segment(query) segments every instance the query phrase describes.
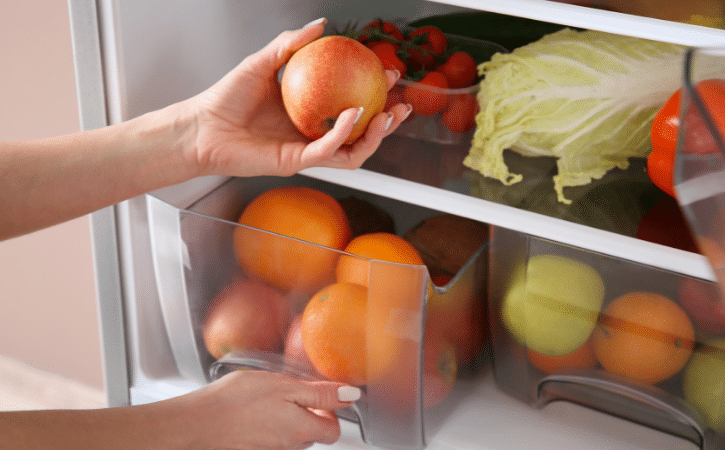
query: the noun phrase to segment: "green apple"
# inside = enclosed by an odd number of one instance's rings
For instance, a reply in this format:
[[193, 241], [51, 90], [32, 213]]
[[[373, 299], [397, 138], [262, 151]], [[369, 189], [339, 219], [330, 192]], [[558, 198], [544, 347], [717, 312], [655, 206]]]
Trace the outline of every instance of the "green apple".
[[598, 273], [590, 266], [581, 262], [560, 256], [547, 254], [535, 256], [529, 259], [527, 264], [517, 269], [503, 300], [502, 311], [503, 323], [518, 342], [537, 352], [554, 356], [567, 354], [579, 347], [587, 340], [594, 328], [604, 299], [604, 284]]
[[725, 432], [725, 338], [719, 338], [708, 342], [696, 350], [686, 368], [683, 377], [683, 391], [685, 400], [695, 407], [706, 417], [709, 427], [719, 433]]

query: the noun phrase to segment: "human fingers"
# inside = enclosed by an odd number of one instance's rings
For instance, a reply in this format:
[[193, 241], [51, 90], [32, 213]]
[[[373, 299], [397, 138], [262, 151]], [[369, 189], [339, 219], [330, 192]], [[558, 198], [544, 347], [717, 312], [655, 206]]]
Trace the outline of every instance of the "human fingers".
[[322, 164], [327, 160], [335, 155], [338, 149], [342, 146], [348, 138], [355, 124], [362, 114], [364, 108], [349, 108], [340, 113], [335, 121], [333, 128], [320, 138], [310, 143], [304, 148], [300, 162], [303, 168], [315, 166]]
[[387, 85], [387, 90], [393, 89], [392, 88], [400, 77], [401, 75], [399, 71], [397, 69], [389, 70], [386, 69]]
[[411, 106], [407, 104], [396, 104], [387, 111], [378, 115], [372, 119], [364, 135], [355, 141], [346, 154], [346, 166], [351, 167], [360, 167], [377, 149], [380, 145], [383, 138], [390, 134], [405, 120], [412, 110]]
[[304, 421], [297, 423], [297, 431], [296, 436], [301, 442], [301, 448], [305, 448], [311, 443], [318, 443], [330, 445], [335, 443], [339, 439], [341, 432], [339, 420], [333, 412], [322, 410], [315, 410], [308, 408], [306, 411], [306, 417]]
[[383, 112], [372, 118], [367, 127], [365, 134], [350, 145], [343, 145], [360, 114], [359, 110], [351, 108], [342, 112], [338, 117], [333, 128], [321, 138], [309, 144], [304, 150], [301, 162], [303, 168], [315, 166], [321, 166], [334, 168], [353, 169], [359, 168], [378, 148], [383, 138], [393, 132], [408, 116], [413, 108], [407, 104], [396, 104], [387, 111]]
[[[350, 406], [353, 402], [358, 400], [361, 396], [361, 390], [357, 387], [329, 381], [311, 382], [299, 381], [295, 389], [289, 391], [286, 399], [302, 407], [313, 410], [330, 411]], [[324, 415], [317, 414], [320, 418]]]
[[388, 112], [392, 113], [394, 117], [389, 126], [384, 129], [384, 136], [387, 136], [393, 133], [401, 123], [405, 121], [412, 112], [412, 105], [405, 103], [399, 103], [390, 108]]
[[361, 391], [358, 387], [332, 382], [306, 382], [297, 380], [294, 389], [287, 390], [286, 400], [304, 409], [306, 413], [303, 420], [296, 423], [298, 430], [297, 435], [303, 443], [316, 442], [327, 444], [331, 444], [337, 441], [340, 435], [340, 427], [338, 419], [332, 411], [349, 406], [361, 397]]

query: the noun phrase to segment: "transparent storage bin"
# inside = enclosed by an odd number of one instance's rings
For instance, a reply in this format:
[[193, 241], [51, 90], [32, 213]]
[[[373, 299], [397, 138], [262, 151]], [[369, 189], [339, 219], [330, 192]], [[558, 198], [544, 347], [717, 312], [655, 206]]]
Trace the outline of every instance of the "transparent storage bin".
[[[704, 415], [684, 398], [683, 377], [691, 357], [711, 338], [725, 335], [725, 322], [713, 323], [711, 314], [717, 303], [714, 283], [537, 238], [495, 226], [490, 240], [489, 309], [495, 380], [501, 390], [537, 408], [557, 400], [566, 400], [627, 419], [691, 441], [704, 448], [721, 438], [708, 427]], [[659, 323], [659, 319], [647, 319], [650, 312], [629, 316], [621, 309], [609, 311], [608, 306], [631, 294], [658, 300], [651, 305], [645, 300], [640, 303], [645, 307], [656, 308], [663, 302], [672, 303], [668, 309], [681, 311], [675, 329]], [[629, 367], [657, 352], [665, 356], [660, 366], [649, 361], [646, 369]], [[671, 356], [678, 353], [680, 346], [689, 349], [685, 355]], [[684, 330], [683, 323], [690, 323], [692, 335]], [[568, 360], [561, 358], [561, 353], [571, 356]], [[650, 374], [658, 379], [642, 379]], [[679, 359], [677, 364], [666, 358]], [[600, 343], [594, 343], [598, 332]]]
[[[303, 186], [323, 191], [338, 199], [353, 196], [367, 201], [390, 213], [399, 235], [437, 212], [414, 205], [375, 196], [300, 175], [287, 178], [266, 177], [230, 179], [186, 209], [181, 209], [150, 196], [148, 209], [151, 225], [151, 240], [162, 311], [170, 344], [180, 375], [186, 379], [205, 384], [233, 370], [253, 368], [283, 373], [303, 379], [326, 379], [308, 359], [292, 356], [285, 351], [286, 335], [293, 321], [322, 288], [335, 283], [335, 265], [340, 258], [352, 258], [367, 268], [368, 286], [362, 287], [364, 344], [359, 347], [357, 359], [363, 367], [362, 398], [350, 407], [337, 413], [340, 417], [358, 423], [364, 440], [371, 445], [388, 448], [424, 448], [429, 437], [464, 396], [455, 384], [452, 392], [434, 406], [426, 402], [430, 392], [436, 392], [438, 378], [430, 378], [426, 369], [426, 306], [434, 299], [452, 304], [467, 302], [479, 305], [485, 312], [485, 282], [487, 274], [487, 243], [472, 251], [473, 255], [445, 286], [432, 287], [430, 273], [425, 265], [400, 264], [362, 258], [340, 251], [242, 225], [237, 222], [245, 206], [264, 191], [280, 186]], [[218, 295], [240, 279], [254, 279], [239, 265], [233, 241], [236, 233], [245, 233], [251, 242], [295, 247], [302, 259], [294, 264], [305, 269], [292, 274], [296, 277], [290, 288], [272, 287], [279, 295], [274, 301], [261, 294], [258, 300], [268, 302], [265, 311], [274, 309], [283, 320], [278, 333], [257, 332], [259, 340], [249, 339], [249, 348], [237, 348], [214, 358], [204, 340], [205, 319]], [[482, 343], [475, 359], [468, 365], [457, 368], [457, 377], [477, 377], [485, 366], [485, 351]], [[467, 325], [485, 331], [487, 322], [479, 316]], [[317, 272], [317, 283], [305, 283], [305, 279], [312, 272]], [[259, 258], [266, 258], [264, 246], [259, 248]]]
[[[453, 126], [449, 125], [443, 117], [451, 107], [456, 97], [469, 97], [475, 99], [480, 88], [478, 82], [469, 87], [444, 89], [400, 78], [389, 92], [388, 97], [396, 102], [404, 102], [404, 93], [406, 89], [414, 89], [422, 92], [422, 96], [445, 99], [446, 107], [441, 111], [431, 115], [425, 115], [417, 114], [414, 105], [414, 110], [408, 118], [395, 130], [394, 134], [423, 141], [446, 145], [469, 144], [475, 129], [475, 123], [471, 128], [464, 131], [458, 129], [460, 125], [456, 126], [461, 120], [452, 120]], [[449, 52], [464, 51], [470, 54], [478, 64], [488, 61], [495, 53], [509, 53], [507, 49], [500, 45], [493, 42], [445, 33], [447, 39]], [[393, 22], [406, 33], [416, 29], [396, 18]], [[472, 117], [479, 112], [478, 103], [481, 99], [476, 99], [477, 106]]]
[[[725, 224], [723, 220], [725, 213], [725, 144], [723, 136], [725, 112], [725, 47], [706, 49], [690, 49], [685, 56], [685, 72], [680, 112], [681, 122], [674, 176], [674, 185], [680, 205], [691, 227], [701, 251], [707, 258], [714, 271], [720, 286], [725, 286]], [[719, 67], [721, 76], [717, 79], [712, 78], [712, 67]]]
[[[539, 409], [555, 400], [569, 401], [608, 413], [685, 439], [704, 449], [725, 449], [725, 297], [722, 290], [725, 265], [725, 223], [721, 214], [725, 209], [725, 170], [723, 135], [725, 96], [725, 55], [724, 49], [692, 49], [686, 54], [680, 129], [674, 179], [677, 199], [700, 250], [712, 266], [717, 282], [701, 279], [551, 241], [496, 226], [492, 231], [489, 268], [489, 310], [495, 379], [499, 389]], [[712, 66], [723, 66], [723, 79], [700, 90], [705, 66], [712, 81]]]

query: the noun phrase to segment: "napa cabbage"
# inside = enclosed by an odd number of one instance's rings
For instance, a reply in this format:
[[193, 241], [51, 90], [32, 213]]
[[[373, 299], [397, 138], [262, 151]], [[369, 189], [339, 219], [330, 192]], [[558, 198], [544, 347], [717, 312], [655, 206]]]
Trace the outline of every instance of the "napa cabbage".
[[508, 185], [520, 182], [523, 176], [510, 172], [504, 161], [503, 150], [510, 149], [526, 156], [552, 156], [556, 158], [558, 172], [554, 177], [554, 185], [559, 202], [570, 203], [563, 191], [564, 187], [586, 185], [614, 168], [627, 169], [631, 157], [646, 157], [650, 150], [649, 134], [652, 120], [657, 111], [680, 86], [685, 48], [678, 45], [590, 30], [582, 31], [564, 29], [506, 54], [499, 53], [479, 66], [479, 74], [483, 76], [477, 96], [480, 106], [471, 148], [463, 163], [485, 176], [495, 178]]

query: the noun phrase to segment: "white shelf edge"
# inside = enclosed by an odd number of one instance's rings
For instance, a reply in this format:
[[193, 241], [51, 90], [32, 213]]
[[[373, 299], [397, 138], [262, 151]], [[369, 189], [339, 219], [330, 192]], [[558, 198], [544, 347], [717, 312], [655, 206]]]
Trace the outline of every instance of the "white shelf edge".
[[458, 215], [567, 245], [682, 274], [712, 281], [717, 279], [704, 256], [675, 249], [556, 218], [527, 211], [435, 187], [428, 186], [363, 169], [349, 170], [322, 168], [310, 168], [300, 173], [304, 175], [378, 195], [452, 214]]
[[708, 47], [725, 45], [725, 31], [706, 27], [638, 16], [610, 11], [542, 0], [427, 0], [429, 1], [521, 17], [575, 27], [595, 30], [695, 47]]
[[[496, 386], [491, 367], [487, 366], [480, 378], [470, 381], [461, 381], [453, 395], [460, 398], [440, 428], [433, 432], [426, 450], [453, 450], [468, 449], [489, 450], [538, 448], [544, 450], [557, 450], [562, 448], [562, 442], [568, 443], [568, 448], [589, 448], [595, 450], [611, 450], [625, 448], [644, 450], [668, 448], [695, 450], [695, 445], [681, 439], [599, 411], [567, 402], [555, 402], [541, 409], [537, 409], [508, 395]], [[136, 405], [164, 400], [191, 392], [202, 386], [177, 379], [149, 381], [131, 388], [132, 404]], [[341, 432], [340, 440], [330, 446], [319, 444], [312, 446], [312, 450], [367, 450], [373, 447], [363, 441], [358, 424], [345, 420], [340, 420]]]

